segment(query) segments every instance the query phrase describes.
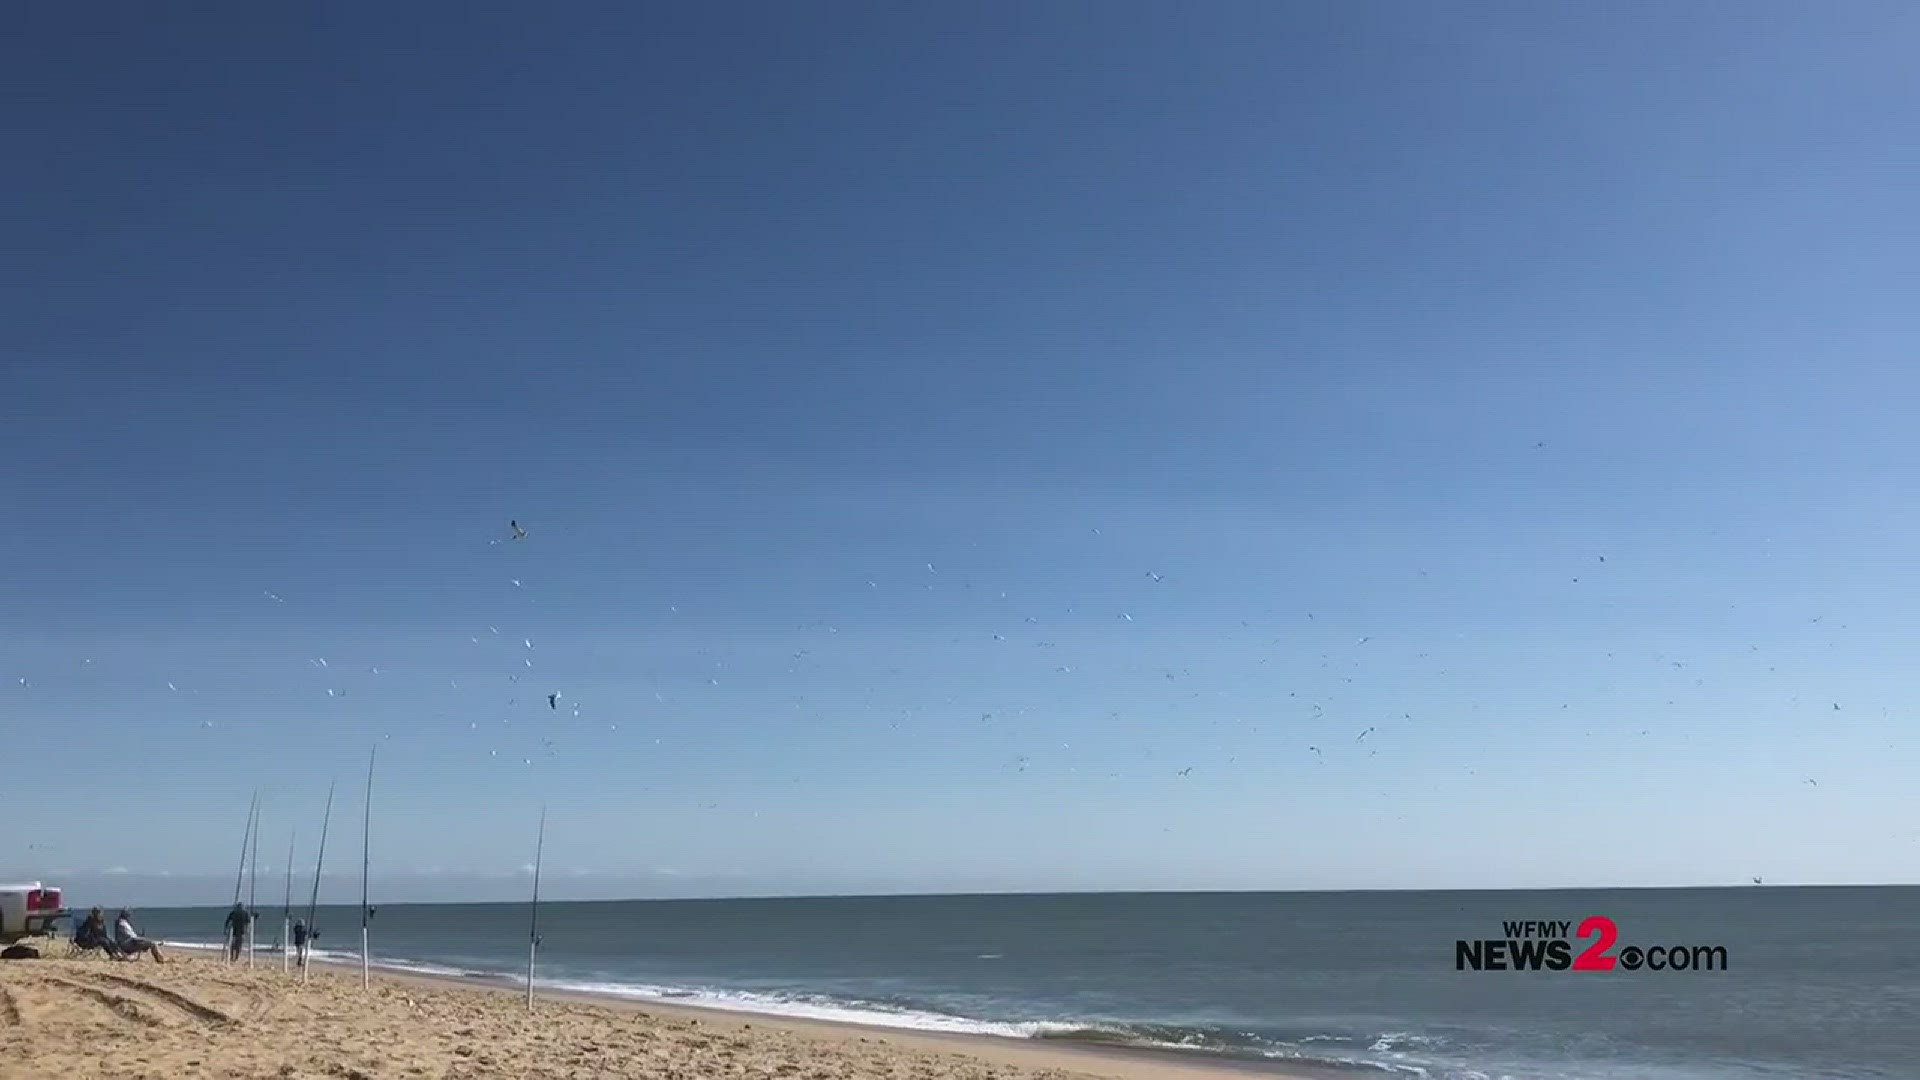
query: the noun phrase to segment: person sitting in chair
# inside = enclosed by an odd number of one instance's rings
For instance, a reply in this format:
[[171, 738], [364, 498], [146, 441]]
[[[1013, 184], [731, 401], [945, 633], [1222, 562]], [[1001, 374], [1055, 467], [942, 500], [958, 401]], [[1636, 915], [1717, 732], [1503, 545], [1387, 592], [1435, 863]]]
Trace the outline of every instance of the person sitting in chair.
[[116, 959], [120, 958], [120, 951], [108, 931], [101, 908], [95, 906], [83, 922], [76, 928], [73, 940], [75, 947], [82, 952], [99, 949], [110, 958]]
[[123, 909], [119, 913], [115, 928], [116, 944], [123, 955], [129, 959], [135, 958], [142, 953], [151, 953], [157, 963], [165, 963], [164, 957], [156, 943], [139, 935], [130, 922], [130, 911]]

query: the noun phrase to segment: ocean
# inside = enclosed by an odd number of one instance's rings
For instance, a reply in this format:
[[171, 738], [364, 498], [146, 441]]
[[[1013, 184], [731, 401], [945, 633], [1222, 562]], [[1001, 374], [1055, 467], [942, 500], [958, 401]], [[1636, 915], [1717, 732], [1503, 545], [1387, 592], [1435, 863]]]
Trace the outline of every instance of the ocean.
[[[1920, 1077], [1920, 936], [1914, 933], [1920, 887], [1565, 891], [1011, 895], [542, 903], [542, 985], [751, 1011], [1023, 1038], [1081, 1039], [1232, 1058], [1307, 1074], [1470, 1080], [1718, 1080]], [[374, 961], [382, 966], [519, 982], [527, 958], [526, 904], [379, 905], [372, 929]], [[1506, 921], [1582, 922], [1592, 915], [1614, 920], [1614, 971], [1457, 970], [1457, 940], [1507, 938]], [[141, 910], [142, 932], [173, 942], [216, 942], [224, 908]], [[1627, 946], [1724, 947], [1725, 971], [1624, 970]], [[357, 956], [358, 908], [321, 908], [322, 955]], [[280, 912], [263, 912], [262, 942], [277, 938]]]

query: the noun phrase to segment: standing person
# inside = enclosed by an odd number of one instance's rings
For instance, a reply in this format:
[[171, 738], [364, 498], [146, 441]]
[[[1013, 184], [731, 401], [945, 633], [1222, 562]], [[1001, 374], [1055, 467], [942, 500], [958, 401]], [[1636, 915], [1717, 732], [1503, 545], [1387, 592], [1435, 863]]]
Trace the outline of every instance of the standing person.
[[307, 962], [308, 944], [310, 935], [304, 921], [295, 921], [292, 930], [292, 938], [299, 966], [304, 968]]
[[228, 960], [237, 962], [245, 945], [247, 935], [253, 916], [241, 903], [236, 903], [226, 918], [225, 927], [228, 940]]
[[116, 944], [122, 955], [130, 959], [135, 958], [143, 952], [151, 953], [157, 963], [164, 963], [164, 957], [156, 943], [139, 935], [130, 922], [130, 911], [123, 909], [119, 912], [115, 927]]

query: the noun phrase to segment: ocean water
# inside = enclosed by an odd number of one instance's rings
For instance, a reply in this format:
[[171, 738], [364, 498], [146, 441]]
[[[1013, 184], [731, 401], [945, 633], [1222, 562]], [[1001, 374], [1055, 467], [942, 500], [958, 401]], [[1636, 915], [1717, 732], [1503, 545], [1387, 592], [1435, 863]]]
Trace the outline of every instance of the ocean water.
[[[1316, 1074], [1468, 1080], [1724, 1080], [1920, 1077], [1920, 888], [1743, 889], [1498, 892], [1036, 895], [543, 903], [541, 984], [755, 1011], [1027, 1038], [1085, 1039], [1231, 1057]], [[518, 981], [525, 969], [528, 929], [526, 904], [379, 905], [372, 932], [376, 964]], [[1505, 920], [1581, 920], [1598, 914], [1617, 924], [1616, 954], [1629, 945], [1725, 946], [1727, 971], [1456, 971], [1455, 940], [1504, 937]], [[142, 910], [142, 931], [170, 941], [217, 940], [224, 908]], [[323, 953], [358, 955], [358, 909], [320, 909]], [[265, 942], [278, 935], [278, 911], [263, 917]]]

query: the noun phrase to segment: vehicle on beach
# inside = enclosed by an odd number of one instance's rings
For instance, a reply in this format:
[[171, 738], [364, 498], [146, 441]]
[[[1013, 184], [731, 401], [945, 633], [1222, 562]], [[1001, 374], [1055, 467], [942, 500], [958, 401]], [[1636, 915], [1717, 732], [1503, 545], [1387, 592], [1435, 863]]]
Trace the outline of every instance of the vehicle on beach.
[[57, 922], [69, 914], [63, 906], [61, 889], [44, 886], [40, 881], [22, 884], [0, 884], [0, 945], [9, 944], [28, 937], [52, 935], [57, 932]]

